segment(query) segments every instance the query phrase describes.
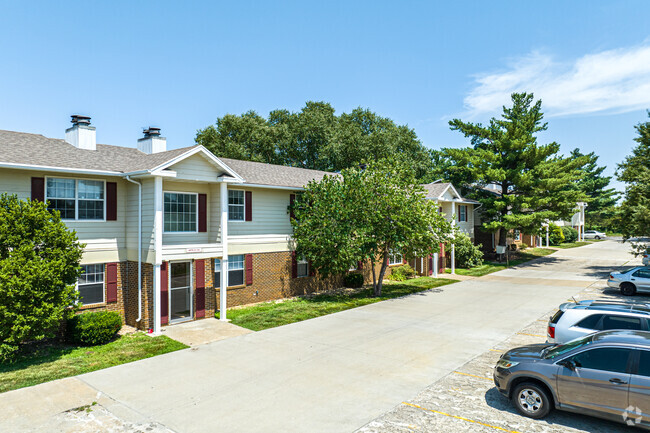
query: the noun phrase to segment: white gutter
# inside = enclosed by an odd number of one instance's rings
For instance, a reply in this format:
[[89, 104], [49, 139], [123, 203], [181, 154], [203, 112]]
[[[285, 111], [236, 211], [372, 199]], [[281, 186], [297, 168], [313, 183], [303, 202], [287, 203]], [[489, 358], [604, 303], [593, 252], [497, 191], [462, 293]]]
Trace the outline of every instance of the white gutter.
[[117, 176], [123, 176], [124, 173], [106, 170], [92, 170], [73, 168], [46, 166], [27, 164], [12, 163], [0, 162], [0, 168], [12, 168], [30, 170], [46, 171], [59, 172], [64, 172], [80, 174], [100, 175]]
[[282, 186], [265, 185], [261, 184], [256, 184], [244, 183], [240, 186], [259, 188], [272, 189], [284, 190], [299, 191], [304, 190], [304, 187]]
[[140, 322], [142, 315], [142, 246], [142, 183], [132, 180], [127, 174], [126, 180], [137, 185], [138, 185], [138, 317], [135, 322]]

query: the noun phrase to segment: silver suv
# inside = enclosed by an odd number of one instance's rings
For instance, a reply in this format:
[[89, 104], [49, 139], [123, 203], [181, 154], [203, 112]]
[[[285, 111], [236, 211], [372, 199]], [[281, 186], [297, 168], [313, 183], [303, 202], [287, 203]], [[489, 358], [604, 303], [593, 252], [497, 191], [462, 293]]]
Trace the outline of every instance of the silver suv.
[[649, 331], [650, 306], [643, 304], [635, 304], [611, 301], [595, 301], [589, 300], [576, 303], [565, 303], [560, 305], [559, 309], [549, 320], [547, 330], [547, 343], [562, 343], [600, 331], [611, 330], [634, 330]]
[[554, 408], [608, 419], [650, 429], [650, 340], [650, 332], [636, 331], [604, 331], [574, 340], [565, 344], [536, 344], [513, 349], [502, 355], [494, 369], [494, 382], [498, 390], [512, 401], [517, 410], [525, 416], [538, 419], [544, 417]]

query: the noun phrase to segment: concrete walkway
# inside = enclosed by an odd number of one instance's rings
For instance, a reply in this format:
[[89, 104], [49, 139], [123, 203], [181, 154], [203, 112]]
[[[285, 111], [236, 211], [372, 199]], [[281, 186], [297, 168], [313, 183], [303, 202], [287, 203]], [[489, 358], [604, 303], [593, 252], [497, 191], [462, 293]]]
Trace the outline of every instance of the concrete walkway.
[[[599, 242], [585, 247], [562, 251], [519, 267], [402, 298], [378, 303], [302, 322], [215, 342], [160, 356], [71, 378], [71, 406], [90, 399], [88, 395], [100, 395], [99, 405], [126, 423], [147, 423], [178, 432], [351, 432], [416, 394], [427, 386], [503, 340], [569, 297], [596, 282], [614, 266], [630, 261], [626, 246], [611, 242]], [[46, 385], [0, 394], [0, 431], [50, 431], [48, 422], [64, 404], [51, 409], [44, 403], [53, 399]], [[29, 393], [29, 405], [11, 404], [26, 398]], [[6, 409], [19, 413], [7, 415]]]
[[210, 343], [246, 334], [252, 333], [253, 331], [225, 322], [220, 321], [212, 317], [200, 320], [162, 327], [162, 334], [190, 346], [193, 346]]

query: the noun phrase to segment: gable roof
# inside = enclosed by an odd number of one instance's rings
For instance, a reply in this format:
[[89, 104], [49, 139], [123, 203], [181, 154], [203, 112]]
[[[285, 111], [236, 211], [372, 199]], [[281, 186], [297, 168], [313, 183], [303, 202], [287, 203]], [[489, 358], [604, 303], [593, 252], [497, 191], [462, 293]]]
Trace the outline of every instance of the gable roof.
[[478, 204], [479, 202], [469, 199], [464, 198], [456, 189], [451, 183], [437, 182], [426, 184], [421, 185], [424, 190], [425, 190], [427, 199], [448, 201], [443, 198], [444, 193], [449, 189], [453, 190], [453, 194], [457, 197], [460, 202]]
[[293, 167], [225, 158], [218, 158], [222, 161], [245, 179], [245, 184], [257, 185], [302, 188], [311, 180], [320, 181], [325, 175], [337, 176], [336, 173]]

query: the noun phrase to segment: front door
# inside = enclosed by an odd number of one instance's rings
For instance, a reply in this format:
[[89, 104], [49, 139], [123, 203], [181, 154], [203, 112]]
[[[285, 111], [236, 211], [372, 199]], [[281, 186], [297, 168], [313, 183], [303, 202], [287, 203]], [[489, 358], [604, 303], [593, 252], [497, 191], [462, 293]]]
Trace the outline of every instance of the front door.
[[191, 283], [192, 279], [191, 270], [191, 262], [187, 261], [170, 263], [169, 294], [169, 311], [170, 323], [173, 323], [192, 319], [192, 290]]
[[561, 365], [557, 377], [557, 384], [560, 403], [576, 409], [585, 409], [598, 412], [611, 418], [620, 417], [628, 405], [628, 391], [630, 379], [628, 368], [631, 350], [624, 348], [597, 348], [584, 351], [569, 358], [575, 365], [574, 371]]

